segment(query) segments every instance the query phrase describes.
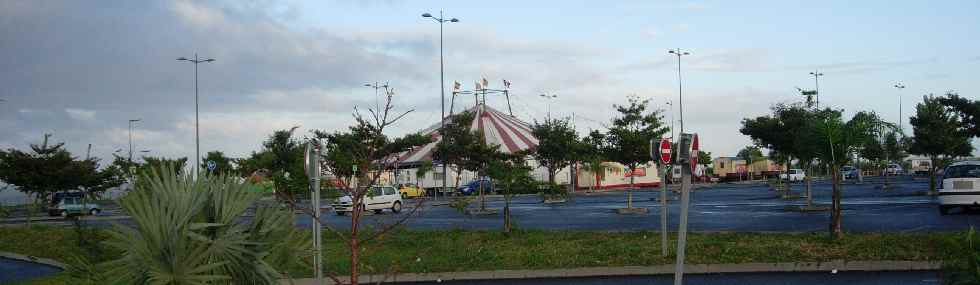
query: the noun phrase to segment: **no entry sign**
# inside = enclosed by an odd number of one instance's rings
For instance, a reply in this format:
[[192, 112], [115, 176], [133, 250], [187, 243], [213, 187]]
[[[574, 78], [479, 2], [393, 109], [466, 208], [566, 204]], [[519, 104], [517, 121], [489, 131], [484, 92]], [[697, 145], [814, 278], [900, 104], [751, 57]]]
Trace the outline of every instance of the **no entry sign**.
[[663, 138], [660, 142], [659, 146], [660, 160], [665, 166], [671, 162], [671, 143], [669, 139], [670, 138]]

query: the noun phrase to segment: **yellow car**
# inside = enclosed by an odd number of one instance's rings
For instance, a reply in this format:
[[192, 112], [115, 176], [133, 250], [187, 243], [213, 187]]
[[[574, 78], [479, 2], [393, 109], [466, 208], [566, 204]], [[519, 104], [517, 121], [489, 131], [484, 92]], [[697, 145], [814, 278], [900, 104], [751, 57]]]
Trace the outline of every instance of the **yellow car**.
[[414, 184], [408, 183], [410, 184], [399, 184], [398, 187], [400, 193], [403, 199], [406, 198], [410, 198], [421, 197], [425, 195], [425, 190], [420, 188]]

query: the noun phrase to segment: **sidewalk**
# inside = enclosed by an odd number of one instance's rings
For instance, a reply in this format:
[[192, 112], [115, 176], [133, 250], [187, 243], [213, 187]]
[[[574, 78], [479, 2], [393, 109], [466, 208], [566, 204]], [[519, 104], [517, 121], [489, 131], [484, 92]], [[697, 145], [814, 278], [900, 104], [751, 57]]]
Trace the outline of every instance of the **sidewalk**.
[[[626, 276], [665, 275], [674, 274], [674, 264], [653, 266], [595, 267], [563, 269], [529, 270], [509, 270], [429, 273], [404, 273], [390, 276], [378, 275], [362, 275], [359, 281], [364, 284], [384, 283], [433, 282], [457, 280], [485, 280], [582, 277]], [[841, 261], [826, 262], [770, 263], [716, 264], [694, 264], [685, 266], [685, 274], [742, 273], [777, 272], [829, 272], [833, 270], [842, 271], [932, 271], [941, 269], [941, 263], [937, 261]], [[279, 284], [316, 285], [315, 280], [306, 278], [291, 281], [285, 280]], [[324, 284], [334, 284], [329, 278], [325, 278]], [[341, 282], [349, 282], [349, 277], [341, 277]]]

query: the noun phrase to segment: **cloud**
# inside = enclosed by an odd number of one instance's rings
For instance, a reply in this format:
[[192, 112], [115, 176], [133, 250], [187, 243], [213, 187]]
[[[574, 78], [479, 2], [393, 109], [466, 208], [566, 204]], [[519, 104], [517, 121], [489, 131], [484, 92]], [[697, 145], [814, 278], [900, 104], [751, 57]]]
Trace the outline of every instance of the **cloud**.
[[68, 114], [68, 116], [75, 120], [80, 120], [89, 121], [95, 119], [96, 111], [71, 108], [67, 108], [63, 110]]
[[687, 3], [683, 5], [683, 9], [690, 11], [702, 11], [706, 10], [710, 8], [710, 6], [704, 3], [697, 2], [690, 2], [692, 3]]

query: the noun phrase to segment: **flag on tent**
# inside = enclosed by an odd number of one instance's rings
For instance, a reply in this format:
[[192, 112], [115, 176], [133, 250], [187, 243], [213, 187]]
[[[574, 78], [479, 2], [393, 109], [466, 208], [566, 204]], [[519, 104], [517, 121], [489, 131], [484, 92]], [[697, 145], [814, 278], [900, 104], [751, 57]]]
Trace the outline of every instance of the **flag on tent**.
[[482, 86], [485, 88], [487, 88], [489, 84], [488, 80], [485, 78], [483, 78], [482, 81]]
[[481, 85], [479, 81], [478, 81], [476, 82], [475, 83], [475, 89], [473, 90], [481, 90]]
[[454, 85], [453, 90], [457, 90], [456, 91], [460, 90], [461, 86], [461, 85], [458, 81], [454, 81]]
[[509, 89], [511, 84], [511, 82], [510, 82], [505, 79], [503, 79], [503, 84], [505, 88], [505, 89]]

